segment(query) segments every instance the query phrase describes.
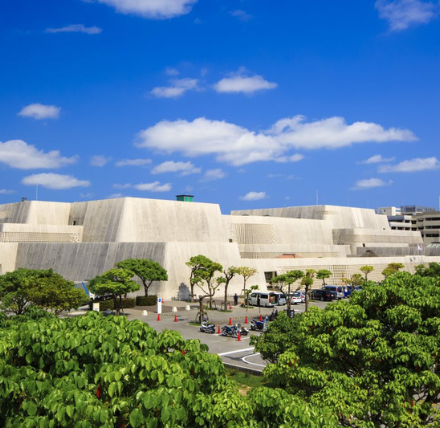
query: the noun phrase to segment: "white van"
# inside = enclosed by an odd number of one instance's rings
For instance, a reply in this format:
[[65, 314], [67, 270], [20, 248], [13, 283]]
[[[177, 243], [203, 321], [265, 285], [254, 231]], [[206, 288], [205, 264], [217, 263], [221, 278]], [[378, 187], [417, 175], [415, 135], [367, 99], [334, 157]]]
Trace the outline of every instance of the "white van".
[[327, 285], [321, 288], [326, 289], [328, 289], [327, 290], [336, 292], [337, 297], [338, 301], [339, 299], [343, 299], [345, 296], [344, 290], [343, 286], [333, 286]]
[[270, 292], [254, 292], [249, 295], [248, 299], [249, 303], [250, 304], [254, 306], [262, 306], [269, 307], [276, 306], [280, 303], [278, 303], [279, 299], [278, 293]]
[[286, 294], [285, 294], [281, 292], [273, 292], [270, 294], [273, 294], [277, 296], [277, 301], [279, 306], [286, 305], [287, 303], [287, 298]]

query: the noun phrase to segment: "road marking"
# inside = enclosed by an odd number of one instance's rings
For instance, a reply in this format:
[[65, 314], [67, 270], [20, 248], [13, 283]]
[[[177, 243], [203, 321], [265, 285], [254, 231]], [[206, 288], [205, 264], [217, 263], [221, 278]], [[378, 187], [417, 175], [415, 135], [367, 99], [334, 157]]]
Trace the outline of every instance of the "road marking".
[[255, 353], [242, 358], [240, 359], [245, 363], [251, 365], [253, 365], [265, 368], [267, 366], [259, 364], [250, 362], [245, 359], [251, 357], [260, 355], [260, 353]]
[[254, 349], [254, 347], [250, 347], [252, 348], [248, 348], [234, 351], [227, 352], [225, 353], [217, 354], [220, 356], [224, 356], [237, 353], [249, 351], [253, 351]]

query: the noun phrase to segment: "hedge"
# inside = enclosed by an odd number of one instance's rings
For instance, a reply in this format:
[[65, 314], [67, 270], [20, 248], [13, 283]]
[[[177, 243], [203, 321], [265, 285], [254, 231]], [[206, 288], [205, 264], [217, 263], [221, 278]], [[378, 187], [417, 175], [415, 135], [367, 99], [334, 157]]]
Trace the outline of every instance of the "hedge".
[[[114, 310], [114, 301], [112, 300], [105, 300], [103, 301], [99, 301], [100, 305], [100, 311], [105, 311], [108, 309]], [[121, 308], [134, 308], [136, 303], [134, 298], [123, 298], [121, 302]]]
[[136, 299], [136, 306], [153, 306], [157, 304], [157, 295], [151, 295], [149, 296], [137, 296]]

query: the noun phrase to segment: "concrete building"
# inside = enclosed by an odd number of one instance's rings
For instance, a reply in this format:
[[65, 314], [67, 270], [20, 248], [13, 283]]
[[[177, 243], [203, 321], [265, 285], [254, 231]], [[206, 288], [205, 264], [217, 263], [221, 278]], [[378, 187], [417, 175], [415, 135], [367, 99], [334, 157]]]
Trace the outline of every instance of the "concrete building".
[[[401, 262], [412, 273], [415, 265], [433, 261], [440, 262], [440, 248], [434, 249], [428, 254], [419, 251], [418, 247], [423, 241], [419, 231], [392, 231], [385, 216], [376, 214], [374, 210], [323, 205], [313, 206], [234, 211], [229, 215], [222, 215], [219, 205], [194, 202], [129, 198], [121, 198], [75, 203], [31, 201], [0, 205], [0, 274], [21, 267], [40, 269], [51, 268], [72, 281], [86, 281], [114, 267], [115, 263], [128, 258], [144, 258], [156, 260], [168, 271], [169, 281], [152, 285], [152, 293], [158, 293], [166, 299], [182, 299], [188, 297], [190, 269], [185, 264], [193, 256], [202, 254], [222, 264], [225, 268], [231, 266], [247, 266], [256, 268], [259, 272], [248, 281], [248, 285], [258, 284], [264, 290], [270, 277], [294, 269], [328, 269], [335, 274], [326, 282], [339, 285], [342, 278], [359, 272], [360, 267], [367, 264], [375, 267], [369, 278], [382, 280], [381, 271], [391, 262]], [[234, 278], [229, 288], [231, 295], [242, 290], [242, 278]]]

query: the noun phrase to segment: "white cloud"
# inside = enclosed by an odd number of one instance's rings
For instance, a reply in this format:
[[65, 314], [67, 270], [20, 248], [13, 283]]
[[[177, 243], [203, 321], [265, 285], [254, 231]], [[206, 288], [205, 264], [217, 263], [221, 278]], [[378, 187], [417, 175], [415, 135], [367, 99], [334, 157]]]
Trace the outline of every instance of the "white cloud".
[[117, 189], [123, 189], [130, 188], [133, 186], [129, 183], [125, 183], [127, 184], [114, 184], [113, 187]]
[[60, 152], [57, 150], [51, 151], [47, 153], [38, 150], [33, 146], [21, 140], [11, 140], [4, 143], [0, 142], [0, 163], [4, 163], [13, 168], [24, 169], [42, 169], [59, 168], [69, 164], [74, 164], [77, 160], [77, 156], [69, 158], [60, 156]]
[[161, 186], [160, 182], [156, 181], [155, 182], [149, 183], [142, 183], [132, 186], [136, 189], [141, 191], [162, 192], [170, 191], [172, 187], [170, 183], [162, 184]]
[[387, 186], [392, 184], [392, 181], [390, 181], [386, 182], [380, 179], [376, 178], [372, 178], [370, 179], [366, 179], [357, 181], [355, 185], [352, 189], [353, 190], [363, 190], [372, 188], [379, 187]]
[[113, 7], [119, 12], [126, 14], [132, 14], [147, 18], [158, 19], [171, 18], [189, 13], [193, 4], [197, 3], [197, 0], [94, 0], [107, 5]]
[[399, 31], [407, 29], [409, 26], [419, 24], [427, 23], [437, 16], [437, 6], [430, 2], [425, 2], [418, 0], [396, 0], [392, 1], [388, 0], [377, 0], [375, 4], [376, 9], [378, 9], [380, 18], [388, 20], [391, 31]]
[[18, 114], [20, 116], [27, 117], [31, 117], [38, 120], [45, 119], [58, 119], [61, 108], [53, 105], [44, 105], [39, 103], [35, 103], [27, 106], [22, 109]]
[[166, 67], [165, 72], [166, 75], [171, 76], [175, 76], [179, 75], [179, 71], [175, 68], [171, 67]]
[[202, 181], [212, 181], [224, 178], [226, 175], [223, 170], [222, 170], [219, 168], [215, 169], [211, 169], [206, 171], [202, 179]]
[[396, 165], [383, 165], [378, 168], [378, 172], [383, 173], [402, 172], [406, 173], [411, 172], [415, 172], [427, 170], [432, 170], [440, 168], [440, 162], [434, 156], [429, 158], [417, 158], [409, 160], [403, 161]]
[[117, 198], [122, 198], [123, 196], [123, 194], [119, 193], [115, 193], [110, 195], [106, 198], [110, 199]]
[[0, 194], [11, 194], [15, 192], [13, 190], [5, 189], [0, 189]]
[[93, 193], [80, 193], [79, 196], [82, 199], [92, 199], [94, 195]]
[[181, 162], [167, 161], [153, 168], [151, 172], [153, 174], [157, 174], [175, 172], [179, 172], [183, 175], [187, 175], [201, 172], [201, 168], [197, 168], [190, 162]]
[[70, 25], [65, 27], [59, 28], [50, 28], [46, 29], [45, 33], [51, 33], [72, 32], [76, 32], [88, 34], [90, 35], [99, 34], [102, 32], [102, 29], [98, 27], [94, 26], [90, 27], [86, 27], [82, 24], [73, 24], [75, 25]]
[[383, 158], [382, 155], [375, 155], [363, 161], [357, 162], [359, 164], [369, 164], [380, 163], [391, 162], [395, 160], [395, 158], [394, 157], [388, 158]]
[[95, 155], [97, 156], [93, 156], [90, 161], [90, 165], [94, 166], [101, 167], [105, 166], [111, 159], [112, 158], [100, 155]]
[[41, 174], [36, 174], [23, 178], [22, 183], [26, 185], [40, 185], [46, 188], [59, 190], [62, 189], [68, 189], [76, 187], [86, 187], [90, 186], [90, 181], [80, 180], [72, 176], [50, 173], [43, 173]]
[[292, 162], [296, 162], [300, 161], [304, 159], [304, 155], [299, 154], [295, 154], [291, 156], [282, 156], [275, 159], [276, 162], [283, 163]]
[[138, 134], [137, 146], [161, 150], [168, 153], [179, 152], [191, 157], [214, 154], [218, 161], [238, 166], [258, 161], [298, 161], [302, 155], [291, 156], [287, 153], [293, 149], [315, 150], [320, 149], [334, 149], [350, 146], [355, 143], [401, 141], [411, 141], [417, 139], [411, 131], [392, 128], [387, 130], [376, 123], [358, 122], [348, 125], [342, 117], [335, 117], [307, 123], [302, 115], [280, 120], [270, 129], [266, 131], [255, 132], [228, 122], [211, 120], [204, 118], [198, 118], [191, 122], [185, 120], [169, 121], [162, 121]]
[[122, 160], [115, 163], [117, 164], [114, 164], [118, 167], [127, 166], [144, 166], [152, 163], [151, 159], [124, 159]]
[[171, 80], [171, 86], [165, 87], [155, 87], [150, 93], [158, 98], [176, 98], [182, 96], [186, 92], [190, 90], [196, 90], [197, 88], [198, 79], [184, 78], [186, 79], [179, 79]]
[[234, 74], [230, 77], [222, 79], [213, 86], [215, 90], [220, 93], [243, 93], [250, 94], [258, 91], [272, 89], [276, 88], [278, 85], [275, 83], [267, 81], [261, 76], [257, 75], [249, 76], [243, 74], [245, 69], [241, 69], [238, 73]]
[[246, 201], [252, 201], [261, 200], [266, 198], [266, 193], [264, 192], [248, 192], [247, 194], [239, 198]]
[[231, 11], [230, 14], [235, 17], [244, 22], [246, 22], [253, 18], [253, 16], [247, 13], [243, 10], [233, 10], [235, 11]]

